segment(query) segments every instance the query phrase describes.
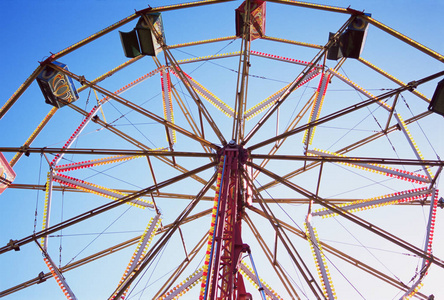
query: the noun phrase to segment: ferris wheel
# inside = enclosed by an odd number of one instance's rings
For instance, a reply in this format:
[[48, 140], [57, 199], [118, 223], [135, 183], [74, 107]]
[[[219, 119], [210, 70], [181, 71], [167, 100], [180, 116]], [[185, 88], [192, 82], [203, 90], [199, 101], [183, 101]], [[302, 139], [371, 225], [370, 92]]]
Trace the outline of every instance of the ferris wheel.
[[290, 0], [254, 1], [207, 0], [144, 8], [44, 59], [0, 109], [1, 128], [20, 128], [1, 140], [0, 151], [0, 197], [5, 213], [0, 258], [4, 271], [0, 296], [11, 299], [95, 299], [432, 299], [440, 293], [439, 277], [444, 267], [444, 257], [437, 227], [444, 202], [439, 193], [439, 179], [444, 164], [441, 160], [444, 105], [444, 56], [384, 24], [367, 11]]

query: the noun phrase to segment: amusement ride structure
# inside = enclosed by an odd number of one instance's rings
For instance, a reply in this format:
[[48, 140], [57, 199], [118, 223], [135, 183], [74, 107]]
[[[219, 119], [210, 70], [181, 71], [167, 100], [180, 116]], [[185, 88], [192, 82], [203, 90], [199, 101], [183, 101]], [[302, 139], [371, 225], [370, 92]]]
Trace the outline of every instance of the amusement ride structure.
[[[444, 255], [433, 251], [436, 216], [444, 205], [437, 188], [442, 167], [437, 141], [443, 128], [444, 86], [443, 56], [373, 18], [369, 12], [291, 0], [249, 1], [206, 0], [136, 10], [133, 14], [45, 59], [0, 109], [1, 127], [31, 89], [48, 112], [33, 131], [25, 126], [19, 132], [28, 135], [19, 145], [3, 139], [1, 153], [0, 202], [21, 192], [37, 197], [32, 227], [25, 236], [4, 236], [5, 242], [0, 248], [0, 262], [40, 255], [47, 269], [32, 265], [34, 276], [22, 279], [12, 270], [7, 271], [13, 283], [0, 292], [0, 297], [13, 297], [31, 289], [36, 293], [55, 281], [61, 291], [50, 285], [53, 297], [72, 299], [286, 299], [433, 299], [439, 287], [426, 283], [428, 271], [444, 269]], [[390, 70], [370, 61], [384, 62], [383, 55], [371, 48], [376, 31], [433, 65], [413, 72]], [[310, 14], [330, 14], [342, 23], [327, 24], [318, 44], [299, 41], [289, 36], [274, 36], [273, 18], [285, 17], [300, 13], [299, 29], [311, 31]], [[211, 32], [209, 39], [181, 41], [187, 22], [209, 10], [205, 17], [216, 23], [200, 30]], [[102, 51], [86, 61], [83, 56], [94, 43], [117, 45], [115, 52]], [[231, 14], [230, 35], [218, 23]], [[181, 14], [186, 15], [183, 22], [173, 22]]]

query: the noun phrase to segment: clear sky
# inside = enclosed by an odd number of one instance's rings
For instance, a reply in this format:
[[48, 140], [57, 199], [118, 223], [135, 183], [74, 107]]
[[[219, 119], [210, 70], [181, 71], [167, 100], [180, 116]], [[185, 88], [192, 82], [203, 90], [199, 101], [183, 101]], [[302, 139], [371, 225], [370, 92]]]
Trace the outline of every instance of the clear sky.
[[[127, 17], [140, 9], [185, 2], [181, 1], [14, 1], [0, 1], [0, 53], [2, 58], [0, 100], [1, 107], [37, 67], [40, 61]], [[125, 205], [52, 235], [49, 239], [49, 253], [58, 266], [63, 266], [140, 235], [156, 212], [149, 208], [143, 210]], [[422, 261], [410, 253], [342, 218], [312, 219], [321, 240], [403, 283], [410, 285]], [[371, 12], [373, 18], [439, 53], [444, 53], [444, 30], [440, 21], [444, 3], [439, 1], [374, 1], [340, 0], [321, 3]], [[167, 45], [171, 45], [235, 35], [234, 11], [242, 2], [235, 1], [222, 4], [166, 12], [162, 14]], [[267, 3], [266, 35], [273, 37], [324, 46], [330, 32], [336, 32], [347, 19], [347, 15], [271, 3]], [[362, 57], [402, 81], [409, 82], [443, 70], [442, 63], [370, 25]], [[366, 199], [428, 186], [403, 181], [340, 164], [324, 164], [318, 194], [324, 199]], [[177, 232], [130, 292], [128, 299], [151, 299], [172, 271], [208, 230], [211, 217], [207, 216], [181, 227], [186, 248]], [[18, 240], [39, 231], [42, 226], [45, 191], [11, 189], [0, 195], [0, 248], [11, 239]], [[311, 147], [334, 152], [381, 130], [386, 124], [389, 113], [380, 106], [374, 105], [316, 128]], [[107, 299], [115, 288], [134, 250], [133, 246], [63, 274], [78, 299]], [[52, 107], [46, 103], [35, 81], [0, 121], [0, 147], [20, 147]], [[356, 215], [420, 248], [424, 247], [429, 207], [397, 205], [367, 210]], [[117, 30], [59, 59], [75, 74], [84, 76], [90, 81], [126, 61]], [[402, 295], [387, 284], [370, 276], [330, 254], [325, 255], [339, 299], [399, 299]], [[137, 159], [70, 172], [66, 175], [109, 188], [136, 191], [154, 184], [146, 158]], [[251, 60], [247, 109], [272, 95], [299, 75], [304, 66], [254, 56]], [[100, 118], [150, 148], [168, 148], [164, 127], [122, 105], [111, 101], [98, 114]], [[238, 57], [183, 64], [183, 70], [229, 106], [234, 107], [238, 61]], [[0, 255], [0, 292], [36, 277], [41, 271], [49, 272], [35, 242], [22, 246], [20, 252], [11, 251]], [[274, 115], [247, 146], [272, 137], [283, 132], [315, 91], [320, 79], [319, 75], [290, 95], [279, 112], [279, 120]], [[434, 160], [444, 155], [443, 117], [433, 114], [407, 127], [425, 159]], [[61, 148], [83, 120], [83, 116], [68, 107], [60, 109], [31, 146]], [[92, 194], [55, 191], [50, 223], [55, 224], [112, 201]], [[415, 155], [401, 130], [345, 154], [351, 156], [414, 159]], [[399, 86], [355, 60], [349, 59], [338, 69], [340, 73], [375, 96]], [[52, 155], [31, 154], [22, 157], [14, 167], [17, 177], [13, 184], [45, 185]], [[151, 112], [163, 117], [160, 78], [157, 74], [121, 95]], [[73, 148], [138, 149], [134, 145], [117, 137], [99, 125], [91, 123], [74, 143]], [[333, 77], [324, 100], [321, 117], [366, 99], [343, 81]], [[319, 51], [313, 48], [258, 40], [251, 43], [251, 50], [309, 62]], [[100, 86], [113, 92], [157, 68], [150, 56], [143, 59], [101, 82]], [[287, 295], [248, 227], [244, 224], [244, 242], [251, 246], [259, 275], [286, 300]], [[178, 60], [240, 51], [240, 41], [229, 40], [207, 45], [173, 49], [172, 54]], [[54, 278], [9, 295], [4, 299], [65, 299]], [[303, 230], [308, 205], [294, 204], [271, 204], [274, 214], [292, 226]], [[427, 110], [427, 102], [405, 91], [397, 100], [396, 111], [406, 120]], [[170, 224], [188, 204], [189, 200], [159, 197], [155, 200], [162, 214], [162, 225]], [[279, 258], [301, 299], [314, 299], [280, 244], [278, 248]], [[444, 300], [442, 288], [443, 268], [433, 264], [420, 292]], [[290, 180], [315, 195], [321, 169], [317, 165]], [[209, 103], [204, 103], [227, 140], [231, 139], [232, 121]], [[203, 185], [189, 178], [167, 188], [163, 192], [196, 195]], [[290, 137], [277, 154], [303, 155], [303, 132]], [[433, 253], [444, 260], [443, 223], [442, 210], [438, 208]], [[292, 241], [315, 277], [318, 278], [308, 242], [292, 235]], [[103, 95], [86, 88], [75, 105], [88, 113]], [[270, 247], [274, 248], [274, 234], [267, 221], [252, 212], [248, 213]], [[153, 158], [152, 163], [157, 182], [179, 175], [179, 171]], [[279, 185], [261, 193], [264, 198], [290, 199], [303, 197], [287, 188]], [[267, 167], [281, 176], [303, 167], [301, 162], [272, 161]], [[192, 116], [198, 121], [198, 113], [183, 84], [172, 75], [172, 81]], [[177, 133], [176, 151], [203, 151], [197, 142]], [[209, 161], [202, 158], [177, 158], [178, 164], [191, 171]], [[103, 156], [65, 155], [60, 165], [98, 158]], [[185, 278], [202, 265], [204, 252], [200, 252], [181, 278]], [[178, 105], [174, 102], [175, 123], [191, 131]], [[440, 78], [417, 88], [430, 99]], [[205, 138], [216, 145], [221, 143], [205, 122]], [[389, 166], [416, 173], [425, 174], [419, 166]], [[193, 213], [210, 208], [212, 203], [204, 200]], [[262, 174], [256, 180], [258, 186], [269, 183], [270, 179]], [[196, 299], [199, 289], [197, 285], [184, 299]], [[260, 118], [260, 114], [246, 124], [247, 133]], [[214, 171], [210, 169], [198, 175], [208, 181]], [[134, 20], [118, 30], [129, 31], [136, 25]], [[266, 154], [273, 144], [257, 149], [255, 153]], [[246, 286], [256, 299], [260, 297], [251, 285]], [[328, 59], [325, 66], [333, 68], [337, 63]], [[302, 117], [300, 125], [307, 123], [308, 113]], [[391, 96], [386, 103], [393, 106], [395, 99]], [[162, 54], [158, 54], [160, 64], [166, 62]], [[10, 161], [15, 153], [3, 153]], [[392, 117], [389, 126], [397, 124]], [[215, 196], [212, 189], [206, 196]]]

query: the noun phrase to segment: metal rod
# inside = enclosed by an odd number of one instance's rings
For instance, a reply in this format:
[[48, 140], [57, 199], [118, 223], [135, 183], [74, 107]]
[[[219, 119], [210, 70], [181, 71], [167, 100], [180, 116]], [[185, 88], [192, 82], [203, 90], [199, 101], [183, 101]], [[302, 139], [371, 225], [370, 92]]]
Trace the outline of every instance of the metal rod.
[[34, 71], [26, 80], [17, 90], [8, 100], [3, 106], [0, 110], [0, 119], [4, 118], [3, 117], [13, 105], [26, 90], [40, 73], [43, 69], [43, 65], [39, 65]]
[[[122, 296], [125, 291], [137, 277], [156, 256], [157, 254], [164, 246], [169, 239], [186, 218], [196, 206], [199, 202], [201, 197], [205, 194], [216, 180], [217, 171], [197, 195], [195, 199], [188, 205], [176, 219], [173, 224], [159, 239], [156, 243], [149, 251], [146, 255], [137, 265], [134, 270], [116, 289], [111, 295], [110, 299], [118, 299]], [[211, 166], [217, 165], [216, 163], [212, 163]]]
[[[410, 287], [401, 282], [397, 278], [393, 278], [377, 270], [366, 264], [360, 260], [356, 259], [337, 249], [324, 242], [320, 241], [323, 250], [332, 254], [350, 264], [393, 286], [403, 291], [407, 291]], [[279, 219], [279, 222], [283, 228], [303, 239], [307, 240], [306, 234], [302, 231]], [[262, 211], [252, 206], [249, 209], [264, 218], [266, 218], [265, 214]], [[429, 298], [423, 294], [417, 293], [416, 296], [420, 296], [420, 298], [425, 300]]]
[[[169, 179], [158, 184], [144, 189], [124, 197], [120, 198], [118, 202], [114, 201], [108, 203], [79, 215], [47, 228], [47, 229], [41, 231], [17, 241], [13, 243], [18, 246], [24, 245], [42, 237], [44, 237], [50, 234], [85, 220], [119, 206], [137, 198], [153, 192], [157, 189], [163, 188], [174, 183], [184, 179], [194, 174], [213, 167], [216, 163], [210, 163], [188, 172]], [[12, 247], [8, 245], [0, 248], [0, 254], [10, 251]]]
[[178, 4], [170, 5], [159, 7], [152, 8], [150, 7], [146, 9], [137, 12], [117, 22], [78, 42], [53, 55], [53, 61], [95, 40], [130, 22], [139, 17], [140, 13], [144, 11], [155, 12], [169, 11], [171, 10], [180, 9], [205, 5], [226, 2], [232, 0], [207, 0], [205, 1], [200, 1]]
[[325, 46], [321, 45], [311, 44], [303, 42], [290, 40], [286, 39], [278, 38], [265, 35], [260, 38], [264, 40], [274, 41], [282, 43], [288, 43], [286, 44], [297, 45], [311, 48], [320, 49], [321, 49]]
[[[399, 85], [400, 86], [405, 86], [406, 84], [398, 79], [379, 68], [368, 61], [360, 57], [359, 59], [358, 57], [358, 61], [369, 67], [380, 74]], [[422, 94], [415, 89], [416, 90], [411, 90], [411, 92], [423, 100], [429, 103], [431, 101], [427, 97]], [[395, 106], [394, 104], [393, 107]]]
[[[244, 179], [249, 181], [254, 191], [254, 197], [257, 198], [262, 210], [266, 216], [274, 230], [278, 234], [279, 238], [293, 261], [306, 282], [313, 294], [318, 299], [325, 299], [325, 297], [320, 286], [318, 284], [314, 278], [306, 264], [296, 249], [290, 238], [287, 235], [280, 225], [278, 219], [277, 219], [268, 205], [263, 199], [262, 196], [252, 181], [249, 177], [243, 174]], [[247, 161], [247, 165], [254, 166], [256, 165]]]
[[[169, 61], [174, 72], [178, 75], [179, 79], [183, 82], [191, 97], [194, 101], [200, 113], [203, 115], [214, 132], [219, 139], [222, 145], [226, 145], [226, 141], [223, 135], [220, 131], [213, 119], [205, 107], [199, 96], [195, 90], [190, 83], [188, 78], [184, 74], [178, 64], [176, 60], [164, 42], [164, 40], [161, 35], [143, 12], [138, 13], [141, 15], [147, 25], [149, 26], [150, 30], [157, 40], [162, 48], [167, 62]], [[203, 133], [203, 127], [202, 129], [202, 135]], [[164, 124], [167, 125], [167, 123]]]
[[175, 49], [190, 46], [200, 45], [205, 44], [223, 41], [229, 41], [234, 40], [238, 38], [237, 36], [226, 36], [228, 37], [217, 38], [204, 40], [191, 42], [184, 43], [171, 45], [167, 45], [167, 48], [170, 49]]
[[384, 131], [387, 132], [388, 128], [389, 128], [392, 117], [394, 113], [397, 102], [399, 97], [399, 93], [395, 95], [395, 99], [394, 100], [393, 105], [388, 118], [387, 121]]
[[279, 176], [265, 169], [261, 168], [253, 163], [247, 161], [247, 165], [248, 165], [256, 169], [260, 169], [262, 173], [278, 181], [293, 190], [307, 197], [312, 199], [317, 203], [331, 210], [345, 218], [364, 228], [401, 247], [420, 257], [429, 259], [433, 263], [444, 269], [444, 261], [432, 255], [396, 236], [378, 227], [373, 224], [362, 219], [353, 214], [350, 213], [335, 205], [329, 203], [323, 199], [291, 182], [290, 182]]
[[[22, 147], [29, 147], [38, 135], [48, 123], [58, 109], [59, 108], [53, 107], [33, 132], [23, 145]], [[12, 168], [16, 163], [17, 163], [24, 153], [22, 152], [17, 152], [15, 156], [13, 158], [9, 163]]]
[[[73, 262], [60, 268], [61, 273], [66, 272], [96, 260], [117, 252], [133, 245], [137, 244], [141, 237], [141, 235], [136, 237], [108, 248], [84, 258]], [[2, 291], [0, 293], [0, 297], [3, 297], [21, 290], [32, 285], [41, 283], [41, 282], [46, 280], [53, 275], [49, 272], [34, 278], [23, 283]], [[184, 224], [211, 213], [211, 208], [191, 216], [186, 218], [182, 224]], [[161, 234], [174, 224], [168, 224], [157, 230], [156, 234]]]
[[[113, 126], [97, 118], [92, 120], [99, 124], [104, 128], [110, 131], [125, 140], [139, 148], [145, 150], [151, 150], [151, 148], [138, 141], [132, 137], [124, 133]], [[175, 165], [173, 161], [166, 157], [162, 157], [156, 156], [156, 158], [168, 165], [184, 173], [189, 171], [181, 166], [177, 164]], [[88, 113], [75, 105], [69, 104], [69, 106], [86, 117]], [[191, 176], [191, 177], [201, 183], [204, 184], [207, 182], [195, 174]]]
[[217, 148], [217, 146], [202, 138], [190, 132], [175, 124], [170, 122], [159, 116], [137, 105], [128, 100], [105, 89], [83, 78], [54, 64], [50, 64], [51, 67], [72, 78], [86, 85], [103, 94], [124, 105], [145, 116], [159, 123], [177, 131], [199, 142], [207, 145], [213, 148]]
[[264, 291], [264, 287], [263, 289], [262, 284], [256, 268], [256, 266], [253, 259], [253, 255], [252, 255], [251, 251], [248, 252], [250, 259], [255, 275], [256, 275], [259, 288], [260, 289], [258, 289], [261, 294], [262, 299], [265, 300], [266, 300], [265, 294]]
[[118, 155], [141, 156], [169, 156], [192, 157], [210, 157], [215, 158], [216, 154], [212, 153], [192, 152], [161, 151], [157, 150], [140, 150], [118, 149], [106, 149], [84, 148], [72, 148], [68, 149], [64, 148], [50, 148], [42, 147], [44, 148], [10, 147], [0, 147], [0, 152], [10, 152], [33, 153], [54, 153], [77, 154], [100, 155]]
[[344, 32], [348, 26], [355, 18], [355, 16], [351, 16], [345, 23], [327, 43], [311, 61], [309, 65], [305, 67], [298, 77], [294, 80], [282, 95], [275, 101], [274, 105], [270, 108], [256, 125], [252, 129], [244, 139], [241, 145], [245, 145], [257, 132], [263, 125], [271, 116], [275, 111], [288, 97], [299, 84], [304, 80], [306, 75], [310, 73], [312, 69], [316, 67], [318, 62], [322, 59], [324, 55], [328, 50], [334, 43], [334, 37], [338, 36]]
[[371, 24], [389, 34], [411, 46], [432, 57], [436, 59], [441, 62], [444, 62], [444, 56], [421, 44], [408, 37], [393, 29], [367, 15], [361, 15], [360, 17]]
[[428, 160], [406, 159], [379, 158], [357, 157], [344, 157], [322, 156], [315, 156], [293, 155], [277, 155], [255, 154], [250, 154], [250, 158], [255, 159], [266, 159], [286, 160], [305, 161], [310, 161], [323, 163], [324, 162], [340, 162], [357, 164], [360, 163], [370, 163], [392, 165], [421, 165], [440, 166], [444, 166], [444, 161], [438, 160]]
[[247, 99], [247, 94], [249, 73], [250, 61], [250, 47], [251, 43], [250, 39], [251, 13], [251, 9], [250, 0], [246, 0], [244, 5], [245, 9], [244, 15], [243, 17], [242, 40], [239, 58], [238, 69], [237, 84], [236, 88], [235, 111], [233, 119], [232, 138], [238, 145], [243, 140], [244, 128], [244, 122], [245, 124], [244, 115], [245, 107]]
[[379, 96], [372, 98], [366, 100], [359, 103], [338, 111], [319, 119], [315, 121], [289, 131], [283, 133], [278, 136], [269, 139], [249, 147], [249, 150], [253, 150], [264, 146], [284, 138], [295, 134], [303, 131], [310, 128], [327, 122], [347, 114], [365, 107], [369, 105], [390, 97], [396, 94], [406, 90], [414, 88], [419, 85], [444, 75], [444, 71], [442, 71], [421, 79], [417, 81], [413, 81], [404, 86], [389, 92], [384, 93]]

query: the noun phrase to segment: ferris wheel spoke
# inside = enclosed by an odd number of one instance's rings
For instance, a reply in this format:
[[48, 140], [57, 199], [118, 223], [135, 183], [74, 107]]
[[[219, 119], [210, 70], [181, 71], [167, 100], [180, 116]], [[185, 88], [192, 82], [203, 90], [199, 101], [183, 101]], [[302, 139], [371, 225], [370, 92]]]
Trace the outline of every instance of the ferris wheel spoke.
[[336, 294], [325, 257], [316, 229], [311, 225], [311, 214], [309, 214], [304, 224], [306, 228], [307, 241], [308, 239], [310, 246], [313, 253], [314, 259], [317, 267], [318, 273], [322, 286], [324, 294], [327, 299], [337, 299]]
[[[121, 284], [125, 280], [129, 273], [133, 271], [137, 263], [144, 257], [153, 237], [160, 226], [161, 222], [160, 214], [156, 214], [150, 221], [147, 226], [138, 243], [134, 252], [126, 269], [125, 269], [124, 273], [120, 282]], [[127, 298], [126, 297], [129, 287], [123, 292], [123, 297]]]
[[[124, 292], [138, 276], [151, 261], [156, 257], [160, 250], [164, 247], [166, 243], [200, 201], [201, 197], [203, 197], [213, 184], [216, 180], [217, 174], [216, 172], [212, 177], [196, 196], [196, 198], [191, 201], [188, 205], [176, 219], [172, 226], [166, 230], [159, 239], [148, 252], [144, 258], [139, 262], [132, 273], [127, 277], [125, 281], [120, 284], [113, 293], [110, 299], [116, 298], [120, 298]], [[210, 166], [214, 166], [216, 164], [211, 162]]]
[[[305, 78], [317, 65], [319, 61], [323, 58], [326, 52], [334, 43], [332, 37], [327, 43], [323, 49], [316, 55], [304, 69], [300, 74], [291, 84], [283, 94], [279, 98], [274, 104], [265, 114], [246, 136], [242, 142], [242, 146], [248, 143], [248, 142], [264, 124], [279, 107], [288, 97], [291, 93]], [[347, 27], [352, 21], [356, 17], [352, 16], [347, 21], [336, 33], [334, 36], [339, 36]]]
[[[61, 184], [79, 189], [87, 192], [118, 201], [121, 197], [126, 195], [122, 193], [115, 190], [104, 187], [82, 180], [68, 176], [60, 174], [55, 174], [52, 176], [52, 180]], [[132, 205], [139, 208], [144, 208], [148, 207], [150, 208], [154, 208], [154, 205], [152, 201], [148, 201], [142, 198], [137, 198], [126, 203]]]
[[444, 269], [444, 261], [417, 247], [369, 222], [362, 219], [353, 214], [348, 213], [347, 211], [338, 206], [329, 203], [320, 197], [281, 177], [274, 173], [260, 167], [248, 161], [247, 164], [255, 169], [260, 169], [262, 173], [278, 181], [284, 185], [298, 193], [303, 195], [311, 199], [316, 203], [321, 205], [324, 207], [362, 227], [367, 230], [374, 233], [396, 245], [401, 247], [422, 258], [426, 259]]
[[170, 300], [175, 299], [182, 296], [188, 291], [195, 286], [196, 286], [201, 279], [203, 275], [203, 268], [201, 268], [197, 270], [192, 274], [185, 280], [179, 283], [177, 286], [166, 292], [160, 297], [159, 297], [155, 299], [164, 300]]
[[[142, 235], [136, 237], [123, 242], [108, 248], [86, 257], [72, 262], [66, 265], [59, 268], [62, 273], [67, 272], [74, 269], [82, 266], [96, 260], [115, 253], [119, 251], [135, 245], [139, 242], [142, 237]], [[49, 271], [48, 273], [44, 273], [32, 279], [10, 288], [2, 291], [0, 291], [0, 298], [8, 295], [19, 291], [32, 285], [41, 283], [52, 277], [52, 275]], [[185, 224], [207, 215], [211, 213], [211, 208], [187, 217], [181, 224]], [[156, 234], [161, 234], [169, 228], [175, 224], [164, 224], [162, 228], [159, 228], [156, 232]]]
[[[239, 18], [243, 20], [238, 20], [241, 32], [237, 33], [241, 35], [241, 44], [238, 67], [235, 100], [235, 110], [233, 119], [232, 134], [232, 140], [236, 142], [236, 144], [240, 144], [244, 137], [245, 121], [244, 113], [246, 109], [248, 90], [249, 68], [251, 64], [250, 59], [251, 41], [253, 38], [251, 35], [251, 27], [256, 23], [251, 13], [252, 6], [250, 1], [247, 0], [243, 8], [244, 12]], [[260, 36], [262, 33], [259, 26], [258, 32]]]
[[[395, 132], [399, 129], [398, 125], [394, 125], [386, 129], [376, 133], [358, 141], [348, 145], [336, 151], [335, 153], [342, 155], [365, 145], [369, 143], [387, 135], [388, 134]], [[319, 162], [313, 162], [308, 164], [303, 168], [296, 169], [296, 170], [282, 176], [286, 180], [290, 179], [308, 170], [310, 170], [317, 166], [318, 166]], [[405, 121], [406, 125], [407, 124], [413, 123], [427, 116], [432, 112], [427, 111], [412, 117]], [[277, 181], [273, 181], [264, 185], [259, 189], [261, 190], [272, 187], [278, 183]], [[306, 160], [311, 160], [308, 156]]]
[[226, 145], [226, 141], [224, 137], [211, 116], [205, 107], [203, 103], [195, 90], [188, 81], [190, 80], [186, 77], [183, 73], [179, 65], [174, 57], [166, 45], [161, 32], [158, 31], [148, 19], [146, 15], [142, 15], [146, 23], [149, 27], [152, 33], [160, 44], [163, 50], [165, 56], [165, 60], [170, 63], [172, 69], [179, 77], [179, 78], [184, 84], [189, 94], [194, 101], [198, 109], [200, 114], [202, 114], [222, 144], [222, 145]]
[[54, 167], [55, 170], [70, 170], [76, 167], [86, 167], [98, 165], [112, 161], [118, 161], [145, 156], [156, 157], [174, 156], [179, 157], [199, 157], [214, 158], [218, 155], [211, 153], [178, 151], [169, 151], [162, 148], [152, 149], [147, 147], [139, 150], [127, 149], [111, 149], [89, 148], [74, 148], [64, 149], [66, 148], [36, 147], [23, 148], [21, 147], [0, 147], [0, 152], [18, 152], [26, 154], [36, 153], [39, 154], [55, 154], [60, 153], [84, 155], [115, 155], [112, 157], [108, 157], [77, 162], [76, 163], [60, 165]]
[[20, 240], [14, 241], [9, 245], [0, 248], [0, 254], [13, 250], [15, 247], [19, 247], [40, 238], [42, 238], [60, 230], [68, 227], [102, 213], [126, 203], [135, 199], [153, 192], [158, 189], [168, 186], [198, 173], [213, 167], [216, 163], [209, 163], [186, 173], [173, 177], [158, 184], [141, 190], [137, 192], [121, 198], [119, 202], [111, 202], [79, 215], [64, 221], [60, 223], [49, 227], [44, 230], [27, 237]]
[[[190, 152], [183, 152], [161, 151], [144, 146], [143, 148], [149, 150], [139, 150], [117, 149], [80, 149], [58, 148], [14, 148], [0, 147], [0, 152], [8, 152], [29, 153], [53, 153], [76, 154], [88, 154], [101, 155], [118, 154], [134, 156], [153, 156], [167, 165], [178, 170], [183, 173], [187, 173], [189, 170], [168, 158], [165, 156], [182, 157], [208, 157], [214, 159], [216, 155], [212, 153]], [[206, 181], [197, 175], [192, 173], [191, 178], [205, 185]], [[80, 166], [83, 164], [88, 164], [88, 162], [73, 163], [69, 166], [63, 166], [69, 169], [74, 166]], [[24, 188], [31, 188], [25, 185], [19, 185]], [[35, 188], [40, 189], [37, 185], [33, 185]], [[118, 191], [122, 193], [127, 191]]]
[[155, 121], [160, 124], [167, 126], [169, 128], [176, 130], [192, 139], [196, 140], [200, 143], [207, 145], [213, 148], [216, 148], [216, 146], [206, 140], [201, 138], [190, 132], [182, 128], [177, 125], [172, 123], [141, 107], [136, 105], [129, 101], [102, 88], [96, 84], [93, 84], [85, 79], [82, 79], [81, 77], [59, 67], [53, 64], [50, 65], [54, 68], [58, 70], [70, 77], [89, 86], [99, 92], [126, 106]]
[[[380, 207], [388, 205], [393, 205], [402, 203], [409, 202], [427, 197], [431, 197], [434, 189], [429, 189], [426, 187], [421, 188], [399, 192], [382, 196], [366, 199], [358, 200], [345, 205], [341, 205], [341, 208], [351, 213]], [[336, 216], [337, 214], [328, 209], [323, 209], [317, 210], [311, 215], [316, 216], [327, 217]]]
[[[378, 270], [367, 264], [361, 260], [355, 258], [320, 240], [321, 247], [327, 252], [355, 267], [395, 287], [400, 290], [405, 292], [409, 290], [409, 286], [400, 281], [398, 278], [394, 278]], [[279, 224], [287, 231], [303, 239], [307, 239], [305, 232], [291, 225], [280, 219], [279, 220]], [[258, 209], [253, 207], [249, 207], [249, 209], [264, 218], [266, 218], [264, 213]], [[417, 296], [421, 296], [421, 299], [428, 299], [428, 296], [421, 294], [417, 294]]]
[[341, 155], [333, 152], [316, 149], [309, 152], [313, 154], [317, 154], [308, 156], [302, 155], [280, 155], [258, 154], [251, 154], [250, 157], [258, 159], [283, 160], [323, 162], [332, 162], [350, 165], [356, 165], [357, 168], [367, 169], [381, 172], [382, 173], [390, 173], [391, 175], [395, 175], [401, 179], [407, 181], [411, 181], [422, 184], [431, 183], [426, 176], [412, 172], [405, 171], [386, 166], [387, 165], [406, 165], [419, 166], [423, 165], [436, 166], [442, 166], [442, 162], [439, 160], [429, 160], [407, 159], [400, 159], [377, 157], [379, 158], [367, 157], [353, 157]]
[[317, 126], [324, 123], [352, 112], [361, 109], [379, 101], [390, 97], [411, 88], [416, 88], [416, 86], [423, 84], [439, 77], [443, 75], [444, 71], [441, 71], [426, 77], [422, 78], [417, 81], [412, 81], [407, 85], [391, 91], [382, 94], [373, 98], [368, 99], [354, 105], [325, 116], [311, 123], [281, 134], [277, 136], [256, 144], [249, 147], [250, 151], [264, 146], [277, 141], [284, 138], [295, 134], [312, 127]]
[[[416, 173], [390, 167], [386, 166], [392, 162], [397, 162], [404, 165], [411, 164], [422, 166], [427, 166], [427, 162], [423, 159], [413, 160], [405, 160], [397, 159], [399, 160], [389, 159], [378, 159], [381, 163], [373, 163], [363, 162], [366, 160], [372, 160], [370, 159], [362, 159], [354, 158], [347, 161], [339, 162], [347, 165], [356, 168], [372, 172], [376, 172], [380, 174], [402, 180], [416, 183], [421, 184], [426, 184], [431, 182], [430, 178], [424, 175]], [[319, 157], [341, 157], [346, 158], [346, 156], [337, 154], [337, 153], [316, 149], [312, 150], [307, 150], [308, 155], [313, 155]], [[439, 165], [439, 161], [433, 162], [437, 165]]]
[[266, 35], [265, 34], [262, 38], [262, 39], [272, 41], [294, 45], [302, 46], [310, 48], [318, 49], [322, 49], [323, 47], [322, 45], [318, 45], [304, 42], [291, 40], [287, 39], [274, 37]]

